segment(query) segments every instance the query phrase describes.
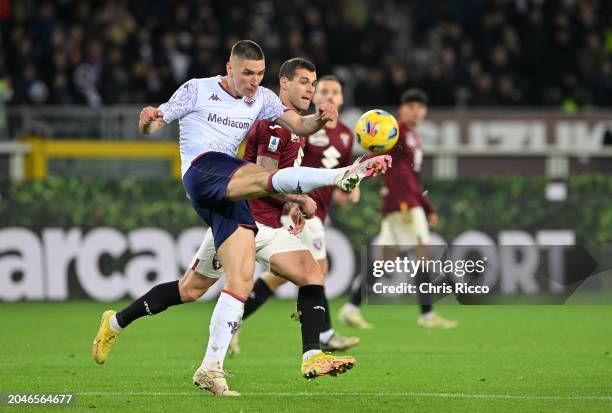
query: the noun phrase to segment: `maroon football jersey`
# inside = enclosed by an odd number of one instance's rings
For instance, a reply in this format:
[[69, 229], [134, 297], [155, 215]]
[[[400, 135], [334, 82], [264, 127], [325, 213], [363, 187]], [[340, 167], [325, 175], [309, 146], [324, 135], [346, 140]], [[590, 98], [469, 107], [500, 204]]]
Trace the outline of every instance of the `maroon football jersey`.
[[421, 185], [419, 174], [423, 157], [419, 134], [415, 131], [410, 131], [404, 124], [400, 124], [399, 137], [397, 142], [389, 153], [393, 159], [392, 168], [389, 169], [384, 176], [384, 186], [382, 190], [383, 204], [383, 215], [397, 211], [403, 211], [415, 207], [422, 207], [428, 215], [434, 211], [430, 202], [423, 194], [423, 189]]
[[[337, 168], [347, 166], [352, 163], [352, 158], [353, 136], [352, 131], [340, 121], [335, 128], [324, 128], [312, 135], [308, 137], [306, 144], [302, 166], [318, 168]], [[315, 190], [308, 195], [316, 201], [317, 205], [316, 216], [324, 222], [328, 211], [332, 193], [334, 189], [332, 185]]]
[[[296, 135], [290, 131], [270, 121], [257, 121], [248, 133], [245, 149], [244, 160], [255, 163], [258, 156], [264, 156], [278, 161], [278, 169], [300, 165], [304, 152], [305, 138]], [[280, 218], [283, 212], [284, 202], [271, 197], [249, 200], [249, 204], [254, 219], [258, 222], [274, 228], [283, 227]]]

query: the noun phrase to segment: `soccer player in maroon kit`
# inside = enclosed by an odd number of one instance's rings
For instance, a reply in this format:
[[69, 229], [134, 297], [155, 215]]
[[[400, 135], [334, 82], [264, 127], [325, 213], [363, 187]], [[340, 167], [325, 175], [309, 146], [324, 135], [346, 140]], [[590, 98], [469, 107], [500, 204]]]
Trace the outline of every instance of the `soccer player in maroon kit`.
[[[346, 125], [339, 121], [326, 123], [324, 128], [315, 134], [308, 137], [301, 165], [316, 168], [336, 168], [350, 165], [352, 161], [353, 133]], [[348, 202], [356, 203], [359, 199], [359, 186], [349, 194], [331, 187], [325, 187], [308, 194], [316, 202], [316, 210], [314, 219], [306, 219], [304, 228], [297, 236], [309, 249], [319, 264], [323, 273], [327, 276], [328, 264], [325, 242], [324, 225], [332, 198], [336, 203], [343, 205]], [[267, 271], [255, 282], [253, 290], [245, 304], [244, 320], [259, 308], [286, 280]], [[318, 81], [313, 101], [316, 108], [324, 103], [330, 103], [339, 109], [343, 103], [342, 85], [336, 77], [328, 75], [321, 77]], [[320, 335], [321, 349], [327, 351], [345, 350], [359, 343], [359, 339], [355, 337], [345, 337], [336, 332], [332, 327], [328, 301], [326, 300], [325, 323]], [[238, 335], [234, 335], [230, 347], [234, 353], [239, 353]], [[289, 227], [292, 223], [290, 217], [283, 217], [284, 226]]]
[[[413, 246], [418, 256], [429, 256], [427, 248], [430, 238], [429, 227], [437, 225], [438, 217], [432, 205], [425, 195], [420, 180], [420, 173], [423, 156], [420, 139], [417, 129], [427, 115], [427, 96], [421, 89], [409, 89], [401, 95], [399, 111], [400, 128], [398, 141], [389, 153], [393, 159], [393, 167], [384, 178], [384, 185], [381, 192], [383, 202], [382, 211], [383, 217], [381, 231], [377, 244], [383, 246], [383, 255], [387, 260], [397, 256], [399, 252], [396, 246]], [[443, 318], [433, 311], [428, 295], [420, 294], [421, 314], [417, 321], [418, 325], [425, 328], [454, 328], [458, 322]], [[350, 303], [345, 304], [341, 310], [339, 318], [346, 323], [357, 328], [371, 328], [371, 325], [364, 320], [359, 310], [362, 296], [360, 288], [353, 295]], [[422, 273], [416, 276], [417, 283], [429, 282], [429, 275]]]

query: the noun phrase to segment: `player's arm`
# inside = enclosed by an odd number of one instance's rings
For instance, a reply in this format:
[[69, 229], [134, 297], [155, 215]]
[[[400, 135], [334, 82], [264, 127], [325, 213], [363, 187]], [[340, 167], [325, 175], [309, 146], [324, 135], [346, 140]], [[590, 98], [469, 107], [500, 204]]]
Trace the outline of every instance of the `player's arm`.
[[430, 227], [434, 227], [437, 225], [439, 218], [430, 201], [426, 196], [424, 191], [420, 191], [418, 194], [419, 201], [426, 214], [428, 219], [428, 223]]
[[286, 111], [275, 121], [280, 125], [290, 130], [294, 133], [301, 136], [307, 136], [313, 134], [322, 128], [328, 121], [338, 119], [338, 111], [333, 105], [326, 103], [320, 106], [318, 111], [314, 114], [306, 116], [302, 116], [291, 110]]
[[140, 114], [139, 125], [139, 129], [141, 133], [146, 135], [151, 134], [162, 128], [164, 125], [182, 117], [192, 112], [195, 108], [197, 100], [198, 86], [196, 79], [191, 79], [180, 86], [167, 102], [156, 108], [150, 106], [143, 108]]

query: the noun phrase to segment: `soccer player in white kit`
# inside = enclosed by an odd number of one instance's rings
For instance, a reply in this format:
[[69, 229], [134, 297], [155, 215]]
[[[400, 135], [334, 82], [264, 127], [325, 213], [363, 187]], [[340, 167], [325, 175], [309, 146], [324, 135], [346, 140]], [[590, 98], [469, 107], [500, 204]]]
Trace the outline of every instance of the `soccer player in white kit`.
[[[233, 45], [225, 76], [190, 80], [181, 86], [168, 101], [157, 108], [145, 107], [140, 114], [139, 128], [143, 134], [150, 134], [178, 118], [180, 124], [180, 137], [181, 169], [184, 188], [197, 213], [212, 229], [217, 253], [226, 274], [226, 283], [211, 317], [209, 342], [202, 365], [206, 381], [202, 386], [217, 395], [232, 396], [240, 395], [228, 389], [223, 370], [223, 363], [229, 343], [239, 324], [247, 295], [251, 289], [255, 260], [255, 235], [258, 230], [245, 200], [275, 194], [306, 193], [323, 186], [335, 185], [345, 190], [351, 190], [365, 177], [384, 173], [390, 164], [390, 157], [382, 156], [336, 170], [320, 170], [312, 168], [294, 167], [272, 172], [260, 166], [235, 158], [236, 150], [255, 120], [270, 119], [300, 135], [309, 135], [323, 127], [328, 120], [338, 118], [337, 110], [331, 105], [322, 106], [314, 115], [303, 116], [286, 109], [272, 91], [259, 86], [265, 71], [264, 53], [257, 44], [248, 40], [242, 40]], [[180, 283], [176, 281], [160, 284], [119, 312], [112, 310], [105, 311], [93, 344], [93, 359], [100, 364], [105, 362], [122, 329], [136, 319], [148, 314], [157, 314], [170, 306], [191, 300], [194, 278]], [[323, 287], [308, 289], [308, 294], [302, 297], [300, 323], [315, 331], [322, 322], [321, 305], [323, 298]], [[320, 368], [323, 372], [334, 360], [322, 359]], [[318, 354], [314, 351], [304, 357], [312, 357]]]

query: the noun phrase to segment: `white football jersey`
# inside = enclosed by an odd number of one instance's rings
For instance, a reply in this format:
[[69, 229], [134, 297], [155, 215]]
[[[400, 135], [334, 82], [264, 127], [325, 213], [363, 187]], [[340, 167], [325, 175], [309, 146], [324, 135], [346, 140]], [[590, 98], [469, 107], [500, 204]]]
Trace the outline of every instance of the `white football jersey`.
[[264, 87], [258, 87], [256, 94], [253, 98], [244, 97], [240, 98], [234, 97], [221, 84], [222, 76], [209, 77], [211, 78], [192, 79], [183, 84], [172, 96], [169, 101], [159, 106], [159, 110], [163, 113], [163, 119], [166, 124], [179, 119], [180, 136], [179, 136], [182, 176], [186, 173], [193, 159], [205, 152], [211, 151], [224, 153], [234, 157], [238, 147], [246, 135], [252, 124], [257, 120], [269, 119], [273, 121], [280, 117], [286, 109], [276, 94]]

